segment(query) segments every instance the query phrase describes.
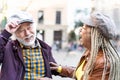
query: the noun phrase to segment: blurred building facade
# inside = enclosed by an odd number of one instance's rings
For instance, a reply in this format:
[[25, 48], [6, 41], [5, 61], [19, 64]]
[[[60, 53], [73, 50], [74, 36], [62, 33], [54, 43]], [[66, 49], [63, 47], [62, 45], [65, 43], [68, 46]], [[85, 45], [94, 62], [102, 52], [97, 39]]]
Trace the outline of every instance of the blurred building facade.
[[33, 14], [36, 23], [37, 29], [37, 34], [39, 37], [40, 38], [46, 42], [50, 45], [52, 46], [56, 46], [58, 48], [64, 48], [65, 46], [66, 41], [67, 43], [67, 26], [68, 28], [67, 23], [67, 1], [65, 0], [34, 0], [27, 10], [29, 12]]
[[[2, 20], [3, 16], [7, 13], [9, 13], [9, 10], [13, 10], [18, 9], [23, 10], [29, 12], [33, 15], [35, 23], [35, 24], [37, 27], [37, 35], [40, 39], [45, 41], [46, 42], [51, 46], [54, 46], [56, 44], [58, 48], [65, 48], [67, 45], [68, 40], [68, 36], [67, 29], [69, 28], [68, 25], [68, 15], [71, 13], [68, 13], [68, 4], [68, 0], [0, 0], [0, 22], [2, 22]], [[87, 8], [91, 8], [87, 10], [98, 10], [103, 12], [107, 14], [113, 18], [117, 26], [117, 30], [118, 30], [120, 30], [120, 4], [119, 0], [89, 0], [89, 4], [90, 6], [86, 8], [85, 6], [85, 9], [86, 10]], [[6, 18], [4, 17], [3, 23], [2, 25], [6, 24], [5, 23], [5, 20]], [[84, 7], [78, 6], [76, 7], [82, 9], [84, 8]], [[74, 2], [71, 2], [70, 6], [74, 5], [72, 4]], [[118, 34], [120, 34], [120, 32], [118, 31]], [[77, 2], [80, 4], [82, 3]], [[84, 5], [86, 3], [85, 1]], [[78, 5], [77, 3], [76, 5]], [[75, 15], [74, 13], [73, 15]], [[1, 26], [0, 28], [2, 28]], [[75, 3], [74, 4], [75, 6]], [[87, 6], [88, 4], [86, 5]]]
[[[19, 11], [19, 9], [22, 10], [26, 11], [31, 13], [34, 18], [35, 24], [36, 27], [37, 25], [37, 37], [46, 42], [51, 46], [57, 45], [58, 48], [64, 48], [66, 46], [67, 40], [67, 26], [68, 28], [67, 21], [67, 0], [13, 0], [12, 3], [13, 1], [12, 5], [9, 5], [11, 2], [8, 0], [7, 2], [8, 4], [7, 10], [6, 12], [13, 9], [14, 12], [15, 6]], [[20, 4], [15, 4], [18, 3]]]

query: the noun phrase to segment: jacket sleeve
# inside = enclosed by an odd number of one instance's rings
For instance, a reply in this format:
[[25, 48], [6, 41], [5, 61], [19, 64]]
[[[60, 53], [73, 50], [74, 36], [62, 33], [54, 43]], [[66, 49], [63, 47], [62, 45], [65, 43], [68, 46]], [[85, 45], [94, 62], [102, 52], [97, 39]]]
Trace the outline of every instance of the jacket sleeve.
[[4, 51], [4, 47], [5, 47], [9, 39], [12, 34], [11, 34], [5, 30], [3, 30], [3, 31], [0, 35], [0, 62], [1, 64], [3, 60], [3, 56], [5, 55], [3, 55]]

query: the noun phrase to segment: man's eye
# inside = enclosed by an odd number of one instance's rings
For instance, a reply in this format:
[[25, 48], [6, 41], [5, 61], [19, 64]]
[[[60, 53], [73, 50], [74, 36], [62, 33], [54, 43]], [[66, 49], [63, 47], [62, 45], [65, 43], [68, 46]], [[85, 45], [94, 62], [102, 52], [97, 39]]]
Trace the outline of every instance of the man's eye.
[[30, 26], [26, 29], [30, 30], [31, 28], [31, 26]]

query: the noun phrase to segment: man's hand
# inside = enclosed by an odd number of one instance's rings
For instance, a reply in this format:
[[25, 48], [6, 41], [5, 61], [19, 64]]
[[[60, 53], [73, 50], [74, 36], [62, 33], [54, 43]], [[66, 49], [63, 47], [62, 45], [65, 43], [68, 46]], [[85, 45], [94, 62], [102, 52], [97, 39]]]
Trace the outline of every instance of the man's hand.
[[13, 34], [20, 26], [20, 24], [19, 26], [17, 21], [13, 21], [8, 23], [7, 23], [5, 27], [5, 28], [9, 33]]

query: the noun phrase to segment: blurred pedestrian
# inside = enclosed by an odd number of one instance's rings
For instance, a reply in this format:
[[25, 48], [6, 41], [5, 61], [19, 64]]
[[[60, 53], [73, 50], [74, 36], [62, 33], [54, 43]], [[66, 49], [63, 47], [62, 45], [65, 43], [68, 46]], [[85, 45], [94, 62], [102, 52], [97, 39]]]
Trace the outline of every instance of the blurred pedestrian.
[[[28, 13], [23, 11], [19, 11], [10, 16], [4, 30], [3, 31], [0, 35], [0, 63], [2, 63], [0, 78], [0, 80], [34, 80], [38, 79], [39, 80], [39, 78], [44, 77], [52, 78], [52, 74], [57, 74], [57, 72], [53, 71], [51, 73], [49, 62], [54, 62], [56, 63], [51, 53], [51, 47], [44, 42], [37, 38], [36, 35], [36, 26], [34, 26], [34, 22], [32, 16]], [[13, 33], [16, 39], [14, 40], [10, 40], [10, 37], [13, 35]]]
[[76, 68], [67, 66], [60, 66], [52, 62], [50, 63], [51, 65], [51, 70], [55, 70], [59, 72], [61, 76], [75, 78], [77, 80], [120, 80], [120, 55], [113, 46], [111, 42], [112, 39], [114, 38], [115, 34], [114, 28], [116, 27], [113, 21], [108, 16], [103, 14], [103, 13], [98, 12], [94, 12], [87, 16], [83, 16], [79, 19], [84, 23], [84, 25], [80, 31], [80, 35], [81, 35], [80, 41], [81, 45], [85, 47], [85, 49], [86, 49], [79, 62], [77, 67]]

